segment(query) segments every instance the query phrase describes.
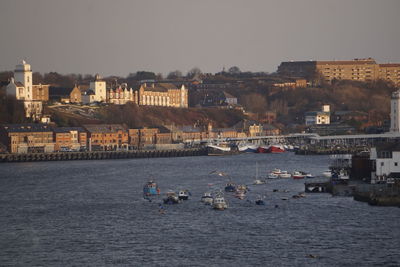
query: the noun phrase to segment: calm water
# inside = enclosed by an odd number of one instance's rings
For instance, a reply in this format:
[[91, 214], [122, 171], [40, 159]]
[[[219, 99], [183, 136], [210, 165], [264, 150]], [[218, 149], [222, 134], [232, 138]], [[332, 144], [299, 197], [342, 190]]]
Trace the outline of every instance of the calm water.
[[[0, 266], [99, 266], [108, 265], [131, 266], [294, 266], [400, 266], [400, 209], [389, 207], [373, 207], [350, 198], [332, 197], [327, 194], [308, 194], [306, 198], [292, 199], [292, 195], [304, 190], [304, 181], [288, 179], [284, 180], [271, 180], [265, 185], [252, 186], [246, 200], [239, 200], [227, 195], [230, 207], [227, 211], [215, 211], [199, 202], [202, 193], [208, 190], [211, 182], [213, 188], [222, 187], [226, 179], [209, 173], [215, 169], [229, 173], [235, 182], [251, 184], [255, 175], [257, 161], [260, 175], [265, 175], [267, 170], [279, 168], [291, 171], [299, 169], [318, 174], [327, 169], [330, 160], [325, 156], [297, 156], [288, 153], [280, 155], [250, 154], [227, 157], [201, 157], [92, 161], [47, 162], [0, 165]], [[179, 205], [167, 206], [165, 215], [158, 212], [158, 201], [148, 202], [142, 199], [142, 186], [152, 175], [163, 191], [170, 189], [191, 189], [192, 199]], [[265, 195], [267, 206], [256, 206], [252, 203], [258, 194]], [[288, 189], [288, 193], [272, 193], [272, 189]], [[281, 200], [285, 197], [290, 197], [287, 201]], [[317, 258], [307, 257], [311, 254]]]

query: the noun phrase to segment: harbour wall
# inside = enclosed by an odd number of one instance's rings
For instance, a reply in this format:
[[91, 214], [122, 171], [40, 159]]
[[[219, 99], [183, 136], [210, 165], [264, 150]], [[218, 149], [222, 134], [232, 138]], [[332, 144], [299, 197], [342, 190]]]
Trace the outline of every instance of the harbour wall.
[[207, 150], [203, 148], [190, 148], [188, 149], [166, 150], [143, 150], [121, 151], [109, 151], [87, 152], [68, 152], [46, 153], [37, 153], [15, 154], [0, 154], [0, 162], [24, 162], [47, 161], [56, 161], [79, 160], [95, 160], [116, 159], [139, 158], [147, 158], [170, 157], [202, 156], [208, 155]]

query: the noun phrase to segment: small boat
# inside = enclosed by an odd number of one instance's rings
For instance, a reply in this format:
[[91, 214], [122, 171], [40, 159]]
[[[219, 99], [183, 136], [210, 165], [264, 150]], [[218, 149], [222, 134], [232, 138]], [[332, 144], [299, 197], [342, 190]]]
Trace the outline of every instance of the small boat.
[[265, 203], [262, 197], [260, 196], [256, 199], [255, 204], [258, 205], [265, 205]]
[[281, 145], [271, 145], [268, 150], [269, 150], [269, 153], [280, 153], [285, 152], [285, 150], [283, 146]]
[[279, 173], [279, 178], [291, 178], [292, 175], [286, 171], [281, 171], [280, 175]]
[[259, 179], [255, 179], [253, 183], [255, 185], [261, 185], [266, 183], [266, 181], [264, 180]]
[[271, 146], [259, 146], [257, 149], [257, 153], [269, 153], [269, 147]]
[[238, 150], [243, 153], [253, 153], [257, 152], [257, 148], [259, 148], [255, 145], [251, 144], [246, 144], [238, 146]]
[[236, 190], [236, 184], [232, 182], [228, 182], [225, 187], [225, 191], [228, 192], [235, 192]]
[[243, 200], [246, 196], [246, 192], [243, 190], [237, 190], [235, 194], [235, 197], [241, 200]]
[[346, 171], [342, 169], [343, 170], [340, 170], [338, 177], [340, 180], [349, 180], [349, 176], [347, 172]]
[[213, 202], [213, 198], [211, 193], [209, 192], [205, 192], [202, 197], [201, 200], [204, 204], [209, 205], [211, 205]]
[[208, 144], [207, 147], [208, 155], [216, 155], [214, 156], [220, 155], [224, 155], [233, 153], [232, 152], [232, 148], [225, 144], [216, 145]]
[[279, 169], [275, 168], [272, 172], [273, 173], [279, 175], [283, 172]]
[[270, 173], [269, 175], [268, 173], [268, 179], [278, 179], [279, 177], [279, 175], [274, 173]]
[[302, 179], [306, 176], [305, 175], [298, 171], [294, 171], [292, 175], [293, 179]]
[[249, 190], [248, 189], [247, 185], [237, 185], [236, 190], [237, 191], [244, 191], [245, 193]]
[[166, 196], [163, 200], [164, 204], [176, 204], [180, 203], [180, 199], [179, 198], [176, 194], [175, 192], [171, 191], [170, 191], [166, 193]]
[[190, 192], [187, 190], [181, 190], [178, 192], [178, 196], [179, 200], [188, 200], [189, 198]]
[[222, 194], [217, 194], [214, 199], [212, 205], [213, 209], [220, 210], [224, 210], [228, 208], [228, 206], [225, 200], [225, 199]]
[[315, 178], [315, 176], [310, 173], [307, 173], [305, 177], [305, 178], [310, 179]]
[[146, 197], [158, 195], [160, 194], [160, 191], [157, 184], [152, 180], [151, 180], [145, 184], [143, 188], [143, 193], [144, 197]]

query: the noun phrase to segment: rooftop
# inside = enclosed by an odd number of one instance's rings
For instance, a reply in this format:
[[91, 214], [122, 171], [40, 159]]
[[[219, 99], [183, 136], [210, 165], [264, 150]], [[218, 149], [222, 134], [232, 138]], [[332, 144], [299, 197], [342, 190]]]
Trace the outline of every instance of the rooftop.
[[45, 124], [37, 123], [39, 124], [33, 123], [26, 123], [24, 124], [2, 124], [1, 126], [5, 131], [10, 133], [11, 132], [52, 132], [52, 128], [49, 125]]

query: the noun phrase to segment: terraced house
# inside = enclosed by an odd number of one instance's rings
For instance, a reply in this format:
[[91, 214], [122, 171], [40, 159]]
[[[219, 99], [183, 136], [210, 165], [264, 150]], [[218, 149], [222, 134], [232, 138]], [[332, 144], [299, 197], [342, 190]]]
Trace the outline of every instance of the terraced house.
[[129, 144], [129, 140], [128, 133], [127, 129], [123, 126], [119, 124], [88, 124], [83, 126], [86, 130], [88, 134], [88, 146], [89, 150], [104, 151], [128, 150]]

